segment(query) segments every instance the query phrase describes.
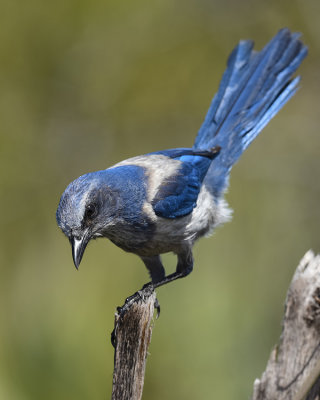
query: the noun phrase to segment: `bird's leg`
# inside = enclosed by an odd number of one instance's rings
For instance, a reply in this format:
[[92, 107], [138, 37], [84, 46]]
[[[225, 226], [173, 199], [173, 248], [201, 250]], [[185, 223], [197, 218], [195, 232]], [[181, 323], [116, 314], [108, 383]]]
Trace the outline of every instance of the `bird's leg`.
[[165, 277], [165, 270], [162, 263], [159, 255], [155, 256], [147, 257], [141, 257], [141, 258], [148, 270], [152, 281], [152, 283], [154, 283], [162, 281]]
[[178, 263], [176, 268], [176, 272], [175, 272], [164, 277], [161, 281], [154, 283], [154, 288], [160, 287], [177, 279], [182, 278], [188, 275], [192, 272], [193, 268], [193, 258], [191, 249], [187, 248], [185, 251], [178, 254]]
[[[117, 312], [122, 316], [128, 310], [133, 303], [143, 298], [148, 295], [150, 290], [154, 290], [155, 286], [154, 285], [158, 282], [162, 282], [165, 278], [165, 271], [163, 266], [159, 255], [156, 256], [142, 257], [141, 258], [148, 270], [152, 281], [144, 285], [143, 288], [127, 298], [123, 306], [117, 308]], [[156, 298], [155, 307], [157, 310], [157, 318], [160, 314], [160, 304]]]
[[[150, 295], [150, 291], [152, 291], [156, 288], [162, 286], [175, 280], [186, 276], [192, 272], [193, 268], [193, 258], [191, 249], [187, 248], [187, 249], [177, 255], [178, 257], [178, 263], [175, 272], [165, 277], [165, 271], [159, 256], [149, 257], [141, 257], [143, 261], [147, 267], [151, 275], [152, 281], [144, 285], [142, 289], [138, 291], [131, 296], [126, 299], [125, 304], [121, 307], [117, 307], [117, 311], [120, 316], [123, 316], [133, 303], [141, 299], [144, 299], [144, 297]], [[160, 313], [160, 306], [156, 298], [155, 307], [157, 310], [157, 318]]]
[[[133, 303], [137, 300], [143, 298], [144, 294], [143, 291], [151, 288], [154, 289], [158, 287], [162, 286], [173, 281], [177, 279], [182, 278], [188, 275], [192, 272], [193, 268], [193, 258], [191, 249], [187, 248], [186, 250], [178, 254], [178, 263], [175, 272], [165, 277], [165, 271], [161, 261], [160, 256], [146, 257], [141, 257], [149, 271], [152, 279], [152, 281], [144, 285], [142, 289], [126, 299], [124, 307], [117, 307], [118, 312], [125, 312], [130, 306]], [[157, 309], [159, 315], [160, 309], [159, 302], [155, 306]]]
[[155, 288], [162, 286], [173, 281], [177, 279], [182, 278], [188, 275], [192, 272], [193, 268], [193, 257], [192, 252], [190, 248], [185, 248], [184, 250], [177, 254], [178, 260], [177, 266], [175, 272], [165, 277], [165, 271], [159, 256], [150, 257], [142, 258], [150, 273], [152, 281], [143, 286], [143, 288], [147, 287], [151, 285]]

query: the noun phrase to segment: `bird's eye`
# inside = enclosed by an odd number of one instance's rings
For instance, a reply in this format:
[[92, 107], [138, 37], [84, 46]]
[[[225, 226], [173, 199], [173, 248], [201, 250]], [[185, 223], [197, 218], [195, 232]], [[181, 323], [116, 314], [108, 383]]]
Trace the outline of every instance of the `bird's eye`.
[[96, 216], [97, 212], [97, 207], [96, 205], [91, 203], [86, 206], [85, 214], [85, 218], [89, 220], [93, 219]]

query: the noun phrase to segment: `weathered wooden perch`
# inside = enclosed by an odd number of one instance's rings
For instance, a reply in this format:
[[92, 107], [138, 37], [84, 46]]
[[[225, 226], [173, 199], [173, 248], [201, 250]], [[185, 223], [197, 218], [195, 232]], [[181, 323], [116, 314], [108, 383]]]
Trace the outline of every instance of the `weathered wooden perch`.
[[287, 294], [283, 324], [283, 328], [279, 343], [272, 352], [265, 371], [260, 379], [255, 380], [252, 400], [311, 400], [320, 399], [320, 255], [315, 256], [313, 252], [309, 250], [301, 261], [294, 275]]
[[113, 334], [113, 339], [115, 347], [114, 366], [112, 396], [112, 400], [140, 400], [142, 396], [147, 353], [151, 338], [153, 323], [153, 319], [156, 296], [152, 288], [148, 287], [139, 291], [140, 295], [137, 301], [133, 302], [122, 317], [120, 312], [115, 315], [115, 326]]
[[[302, 259], [294, 275], [287, 294], [282, 332], [279, 343], [272, 352], [265, 371], [260, 379], [255, 380], [252, 400], [320, 400], [320, 255], [315, 256], [311, 250]], [[156, 296], [151, 287], [140, 290], [141, 297], [130, 305], [123, 317], [116, 313], [114, 334], [115, 350], [112, 400], [141, 400], [142, 394], [147, 353], [151, 339], [153, 315]]]

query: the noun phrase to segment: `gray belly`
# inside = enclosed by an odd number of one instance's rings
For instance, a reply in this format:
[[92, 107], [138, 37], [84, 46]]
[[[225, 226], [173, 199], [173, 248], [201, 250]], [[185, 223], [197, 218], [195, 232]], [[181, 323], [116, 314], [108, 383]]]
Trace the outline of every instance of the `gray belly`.
[[226, 203], [223, 199], [216, 201], [203, 185], [198, 198], [197, 205], [189, 215], [174, 219], [168, 219], [155, 216], [149, 220], [149, 223], [142, 226], [138, 225], [121, 224], [113, 227], [113, 229], [105, 234], [112, 242], [125, 251], [134, 253], [140, 256], [151, 256], [169, 252], [179, 253], [183, 248], [192, 246], [197, 239], [203, 236], [210, 235], [215, 227], [227, 221], [231, 218], [231, 212]]

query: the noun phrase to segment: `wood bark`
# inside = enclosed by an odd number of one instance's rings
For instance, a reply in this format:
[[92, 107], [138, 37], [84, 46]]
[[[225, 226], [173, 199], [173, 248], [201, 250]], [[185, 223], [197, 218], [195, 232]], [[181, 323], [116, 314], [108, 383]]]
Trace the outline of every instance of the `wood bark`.
[[130, 302], [125, 305], [126, 311], [119, 309], [115, 316], [115, 326], [113, 334], [113, 340], [115, 348], [113, 381], [112, 396], [112, 400], [140, 400], [142, 396], [146, 363], [147, 353], [151, 338], [153, 323], [153, 319], [156, 296], [152, 288], [148, 287], [138, 292], [139, 294], [134, 301]]
[[310, 400], [320, 399], [320, 278], [320, 255], [315, 256], [312, 251], [307, 251], [296, 270], [287, 294], [282, 330], [279, 343], [272, 351], [265, 371], [260, 378], [255, 380], [252, 400], [301, 400], [305, 399]]
[[[309, 250], [303, 258], [296, 270], [287, 293], [281, 336], [278, 344], [271, 353], [267, 366], [260, 379], [255, 379], [252, 400], [320, 400], [320, 255], [315, 256], [313, 252]], [[119, 310], [115, 317], [114, 343], [115, 349], [112, 400], [140, 400], [142, 396], [147, 353], [151, 339], [154, 309], [156, 298], [153, 288], [148, 287], [139, 292], [134, 301], [130, 302], [124, 313]]]

